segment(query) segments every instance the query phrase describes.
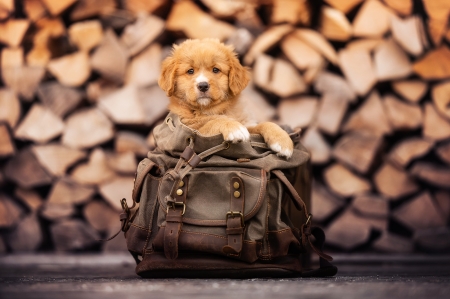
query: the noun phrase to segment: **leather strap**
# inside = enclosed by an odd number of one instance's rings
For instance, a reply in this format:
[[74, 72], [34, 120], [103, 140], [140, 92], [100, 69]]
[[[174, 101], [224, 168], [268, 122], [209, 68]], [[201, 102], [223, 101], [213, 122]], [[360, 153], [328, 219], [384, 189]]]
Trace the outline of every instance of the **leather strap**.
[[140, 199], [140, 194], [145, 177], [156, 164], [146, 157], [141, 163], [142, 167], [136, 174], [136, 176], [134, 182], [134, 187], [132, 192], [133, 206], [134, 208], [135, 203], [139, 203]]
[[273, 170], [272, 173], [276, 175], [285, 186], [289, 192], [297, 209], [304, 212], [306, 219], [309, 215], [306, 206], [304, 202], [298, 194], [294, 187], [293, 186], [289, 181], [281, 170]]
[[227, 214], [226, 219], [227, 227], [226, 231], [228, 238], [228, 245], [224, 246], [222, 250], [224, 253], [238, 255], [242, 250], [243, 243], [244, 225], [244, 201], [245, 203], [244, 194], [244, 185], [242, 179], [238, 177], [233, 177], [230, 182], [230, 210]]

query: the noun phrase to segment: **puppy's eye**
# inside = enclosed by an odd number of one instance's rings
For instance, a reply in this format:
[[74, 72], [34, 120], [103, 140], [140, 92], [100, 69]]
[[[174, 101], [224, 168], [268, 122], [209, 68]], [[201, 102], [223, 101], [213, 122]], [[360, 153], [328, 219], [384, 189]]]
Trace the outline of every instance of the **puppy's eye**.
[[213, 68], [213, 72], [215, 73], [219, 73], [221, 71], [217, 68]]
[[194, 69], [190, 69], [186, 72], [189, 74], [194, 74]]

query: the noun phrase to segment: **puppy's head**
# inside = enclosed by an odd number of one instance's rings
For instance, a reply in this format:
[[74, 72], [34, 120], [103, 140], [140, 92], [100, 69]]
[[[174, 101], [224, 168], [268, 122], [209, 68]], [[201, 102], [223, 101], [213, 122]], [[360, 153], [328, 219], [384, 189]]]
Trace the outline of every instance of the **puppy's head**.
[[161, 74], [158, 83], [160, 87], [164, 90], [169, 97], [175, 97], [184, 102], [193, 108], [202, 108], [217, 104], [235, 97], [245, 88], [248, 83], [249, 79], [248, 71], [240, 63], [232, 47], [225, 45], [218, 40], [214, 39], [205, 39], [201, 40], [188, 40], [179, 45], [174, 46], [172, 54], [163, 61]]

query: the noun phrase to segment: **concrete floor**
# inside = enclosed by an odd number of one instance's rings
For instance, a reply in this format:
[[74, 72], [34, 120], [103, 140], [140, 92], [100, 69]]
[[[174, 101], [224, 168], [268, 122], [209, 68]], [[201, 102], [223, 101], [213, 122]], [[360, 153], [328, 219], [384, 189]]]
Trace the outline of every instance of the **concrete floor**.
[[448, 256], [434, 257], [369, 256], [364, 258], [368, 263], [361, 263], [361, 256], [336, 256], [335, 260], [339, 268], [338, 276], [332, 278], [258, 279], [239, 280], [225, 279], [142, 279], [134, 274], [134, 261], [127, 255], [25, 255], [0, 257], [0, 298], [41, 298], [45, 299], [60, 298], [68, 299], [75, 298], [106, 298], [111, 299], [118, 298], [125, 299], [142, 298], [163, 299], [176, 298], [231, 298], [235, 299], [268, 298], [274, 299], [307, 298], [337, 298], [341, 299], [362, 298], [366, 299], [377, 298], [428, 298], [450, 299], [450, 260]]

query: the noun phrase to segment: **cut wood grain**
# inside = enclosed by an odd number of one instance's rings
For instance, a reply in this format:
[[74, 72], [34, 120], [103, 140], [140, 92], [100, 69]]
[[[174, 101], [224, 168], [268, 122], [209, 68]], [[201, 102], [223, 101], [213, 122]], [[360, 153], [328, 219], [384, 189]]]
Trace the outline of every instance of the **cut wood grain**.
[[15, 198], [19, 199], [32, 213], [38, 211], [42, 205], [43, 204], [43, 200], [41, 196], [35, 191], [31, 189], [25, 189], [18, 187], [17, 189], [16, 187], [14, 194]]
[[32, 252], [38, 249], [41, 244], [43, 240], [43, 234], [41, 230], [40, 225], [38, 218], [35, 214], [30, 214], [20, 221], [20, 223], [11, 231], [5, 234], [5, 240], [9, 248], [14, 252]]
[[112, 0], [97, 0], [93, 1], [89, 0], [77, 0], [77, 2], [74, 7], [71, 11], [70, 16], [71, 21], [76, 21], [85, 19], [90, 18], [101, 15], [109, 14], [114, 12], [117, 6], [116, 1]]
[[127, 10], [113, 10], [110, 12], [102, 12], [100, 16], [100, 19], [102, 23], [105, 28], [109, 27], [115, 30], [122, 30], [122, 29], [136, 21], [136, 18], [134, 14]]
[[68, 178], [61, 178], [53, 184], [52, 189], [51, 189], [47, 198], [46, 203], [51, 204], [68, 204], [79, 205], [88, 202], [92, 198], [96, 191], [93, 187], [78, 184], [78, 183]]
[[33, 98], [38, 85], [43, 78], [45, 74], [45, 68], [41, 67], [21, 66], [23, 67], [6, 68], [2, 70], [2, 78], [5, 85], [11, 89], [26, 101], [31, 101]]
[[250, 47], [254, 41], [254, 38], [250, 31], [245, 28], [238, 28], [227, 40], [225, 43], [233, 46], [235, 50], [236, 53], [240, 56], [241, 56], [245, 55]]
[[414, 176], [419, 179], [428, 183], [435, 186], [445, 188], [450, 188], [450, 171], [447, 167], [436, 164], [425, 162], [416, 162], [412, 167], [410, 172]]
[[161, 46], [158, 44], [152, 44], [145, 50], [141, 53], [137, 55], [133, 58], [128, 66], [125, 77], [125, 84], [134, 84], [138, 86], [149, 86], [157, 83], [160, 74], [161, 64]]
[[384, 231], [380, 238], [375, 241], [372, 245], [373, 248], [378, 251], [390, 253], [407, 254], [414, 252], [414, 246], [413, 242], [409, 239], [389, 232]]
[[86, 152], [79, 150], [66, 147], [57, 143], [52, 143], [50, 144], [33, 146], [32, 150], [34, 154], [37, 158], [42, 166], [51, 174], [58, 177], [63, 176], [68, 168], [77, 162], [87, 157]]
[[408, 57], [400, 47], [392, 39], [384, 42], [377, 46], [375, 50], [374, 57], [375, 70], [377, 75], [378, 80], [383, 81], [388, 80], [399, 79], [407, 77], [412, 71], [412, 66]]
[[160, 35], [164, 28], [164, 21], [158, 17], [150, 15], [140, 14], [136, 22], [125, 27], [124, 31], [121, 36], [120, 41], [125, 47], [128, 51], [131, 56], [133, 56], [139, 53], [146, 47], [156, 38]]
[[303, 70], [308, 68], [315, 67], [319, 66], [323, 64], [323, 57], [316, 50], [300, 39], [294, 34], [290, 34], [285, 37], [281, 43], [281, 47], [284, 53], [289, 59], [298, 69]]
[[353, 196], [357, 194], [366, 192], [370, 191], [371, 187], [370, 182], [363, 178], [356, 175], [349, 170], [341, 164], [334, 164], [325, 169], [323, 174], [325, 181], [331, 190], [337, 194], [343, 197], [348, 197]]
[[77, 250], [86, 249], [96, 244], [100, 237], [98, 233], [91, 227], [86, 224], [82, 221], [78, 219], [72, 219], [68, 220], [64, 220], [56, 223], [51, 226], [50, 230], [56, 251], [70, 251]]
[[352, 35], [352, 28], [348, 20], [344, 14], [340, 11], [323, 5], [321, 17], [322, 19], [319, 30], [321, 34], [325, 37], [330, 40], [337, 41], [346, 41], [350, 39]]
[[421, 36], [422, 32], [419, 27], [422, 26], [420, 19], [414, 16], [403, 20], [395, 17], [391, 18], [391, 28], [394, 39], [402, 46], [404, 50], [413, 55], [418, 56], [422, 54], [423, 50], [423, 46], [422, 41], [423, 37]]
[[[289, 23], [295, 25], [300, 22], [304, 24], [308, 24], [310, 19], [308, 6], [307, 1], [304, 0], [294, 1], [287, 6], [285, 0], [273, 0], [273, 10], [271, 16], [271, 23], [274, 24], [285, 23]], [[216, 3], [216, 0], [202, 0], [212, 3]], [[221, 0], [221, 2], [226, 2], [230, 3], [231, 1]]]
[[169, 101], [164, 91], [157, 85], [146, 87], [142, 87], [138, 88], [138, 96], [142, 104], [142, 106], [145, 112], [145, 123], [152, 125], [157, 121], [163, 118], [167, 114]]
[[361, 37], [381, 37], [389, 30], [390, 26], [391, 17], [395, 16], [394, 12], [379, 1], [375, 0], [369, 0], [364, 2], [353, 22], [353, 32], [354, 36]]
[[[217, 20], [208, 14], [204, 12], [196, 5], [192, 2], [188, 1], [179, 1], [174, 4], [168, 17], [166, 23], [167, 30], [172, 31], [182, 31], [188, 38], [217, 38], [223, 41], [232, 35], [236, 29], [235, 27], [227, 23]], [[189, 23], [189, 27], [185, 25]]]
[[285, 124], [293, 128], [299, 127], [301, 128], [308, 127], [312, 121], [315, 117], [319, 101], [317, 97], [300, 97], [296, 98], [286, 99], [281, 101], [278, 107], [278, 114], [280, 121], [280, 123]]
[[83, 210], [83, 214], [89, 224], [95, 229], [100, 232], [106, 232], [111, 230], [111, 228], [116, 228], [117, 226], [116, 232], [120, 227], [120, 222], [118, 221], [119, 217], [117, 211], [114, 210], [108, 205], [105, 202], [97, 200], [93, 200], [85, 206]]
[[24, 55], [23, 50], [23, 48], [18, 47], [20, 48], [6, 48], [2, 49], [0, 63], [1, 61], [1, 69], [3, 70], [9, 68], [14, 68], [23, 66], [24, 62], [23, 55]]
[[450, 219], [450, 193], [447, 191], [439, 191], [434, 194], [434, 198], [436, 201], [437, 207], [438, 209], [447, 221], [447, 224]]
[[55, 114], [60, 117], [63, 117], [67, 114], [73, 111], [81, 102], [84, 96], [83, 92], [78, 89], [73, 88], [64, 86], [56, 82], [47, 82], [39, 85], [37, 90], [37, 94], [42, 103]]
[[4, 124], [0, 123], [0, 157], [6, 157], [14, 155], [16, 151], [15, 146], [11, 137], [8, 126]]
[[79, 50], [89, 51], [96, 46], [101, 42], [103, 37], [103, 33], [102, 26], [100, 22], [96, 20], [90, 20], [92, 21], [87, 21], [75, 23], [70, 26], [68, 30], [69, 38], [71, 43], [77, 46]]
[[135, 153], [139, 157], [144, 157], [148, 154], [149, 149], [144, 137], [140, 135], [130, 131], [120, 131], [116, 133], [115, 143], [114, 147], [116, 152], [121, 153], [127, 152], [131, 152]]
[[0, 43], [3, 43], [11, 47], [18, 47], [22, 41], [23, 38], [30, 24], [29, 20], [23, 19], [9, 19], [9, 20], [0, 24]]
[[329, 192], [326, 187], [319, 183], [314, 180], [312, 187], [312, 199], [311, 212], [314, 216], [314, 221], [322, 222], [326, 220], [326, 219], [334, 214], [345, 205], [345, 201], [334, 195]]
[[46, 172], [32, 152], [31, 148], [28, 147], [21, 150], [17, 154], [7, 161], [3, 172], [4, 172], [5, 177], [20, 186], [24, 188], [30, 188], [38, 186], [49, 185], [52, 181], [51, 176]]
[[325, 2], [329, 4], [333, 7], [341, 11], [346, 14], [356, 6], [360, 3], [364, 1], [365, 0], [325, 0]]
[[275, 59], [274, 64], [272, 70], [272, 76], [269, 88], [270, 91], [281, 97], [287, 97], [304, 92], [306, 91], [307, 87], [303, 79], [293, 66], [284, 60], [279, 59]]
[[415, 182], [409, 175], [409, 174], [403, 171], [398, 169], [389, 163], [384, 163], [377, 171], [374, 176], [374, 182], [376, 187], [379, 192], [391, 200], [396, 200], [404, 196], [412, 194], [419, 190], [419, 186]]
[[450, 82], [448, 81], [443, 83], [436, 85], [432, 88], [432, 99], [435, 106], [440, 114], [441, 115], [445, 117], [449, 120], [450, 120]]
[[123, 198], [127, 198], [129, 203], [131, 198], [131, 194], [134, 184], [134, 176], [118, 176], [110, 181], [103, 184], [99, 187], [99, 191], [103, 198], [117, 211], [122, 211], [122, 207], [120, 201]]
[[441, 79], [450, 78], [450, 49], [444, 45], [436, 49], [428, 52], [423, 58], [419, 60], [414, 63], [413, 68], [414, 72], [418, 75], [423, 79], [428, 80], [437, 80]]
[[[110, 28], [105, 34], [103, 40], [101, 44], [95, 51], [91, 57], [90, 63], [93, 69], [101, 74], [105, 78], [120, 84], [123, 82], [126, 69], [128, 61], [128, 53], [126, 49], [122, 45], [113, 31]], [[115, 63], [111, 63], [112, 60]]]
[[377, 37], [379, 38], [363, 38], [352, 41], [348, 43], [346, 47], [347, 49], [351, 49], [363, 51], [371, 52], [379, 45], [384, 41], [384, 39]]
[[432, 41], [435, 46], [439, 46], [441, 44], [447, 29], [448, 20], [446, 19], [441, 20], [435, 19], [431, 19], [427, 21], [428, 27], [428, 31], [430, 35]]
[[40, 215], [44, 218], [51, 221], [60, 221], [68, 218], [76, 213], [75, 208], [73, 205], [69, 204], [53, 204], [45, 203], [42, 207], [40, 211]]
[[28, 19], [32, 21], [36, 21], [42, 17], [46, 14], [46, 9], [42, 2], [39, 0], [23, 0], [23, 7]]
[[274, 62], [273, 58], [265, 54], [260, 54], [256, 59], [255, 63], [252, 70], [253, 78], [255, 85], [256, 85], [262, 88], [267, 88], [267, 87], [270, 83], [270, 74], [273, 67]]
[[429, 140], [416, 137], [412, 137], [401, 142], [396, 145], [391, 151], [388, 156], [388, 159], [395, 164], [399, 166], [404, 168], [413, 160], [421, 157], [427, 154], [431, 149], [435, 143]]
[[111, 180], [115, 175], [113, 171], [108, 167], [106, 159], [106, 155], [102, 149], [97, 148], [92, 151], [88, 162], [78, 166], [73, 170], [71, 174], [71, 178], [80, 184], [89, 185], [98, 185], [107, 181]]
[[442, 160], [448, 164], [450, 164], [450, 143], [445, 143], [440, 145], [435, 148], [435, 151], [441, 160]]
[[120, 174], [129, 175], [133, 175], [135, 172], [137, 168], [137, 163], [134, 152], [129, 152], [119, 153], [109, 152], [107, 153], [106, 154], [106, 160], [109, 167], [111, 169], [115, 171]]
[[69, 147], [81, 149], [93, 147], [109, 140], [113, 138], [114, 134], [113, 124], [110, 121], [99, 109], [93, 108], [88, 109], [79, 110], [71, 115], [67, 120], [63, 136], [62, 137], [62, 144]]
[[64, 24], [61, 18], [57, 17], [53, 17], [55, 18], [43, 18], [39, 20], [36, 22], [36, 26], [40, 29], [40, 33], [43, 34], [47, 34], [49, 38], [50, 37], [55, 38], [65, 35], [66, 35], [66, 29]]
[[413, 103], [417, 103], [423, 98], [426, 93], [428, 89], [427, 83], [420, 80], [403, 80], [401, 81], [396, 81], [391, 83], [394, 90], [397, 93], [407, 100]]
[[311, 155], [311, 162], [314, 164], [323, 164], [327, 163], [330, 159], [331, 154], [331, 150], [330, 146], [320, 133], [316, 128], [309, 128], [305, 133], [302, 138], [302, 143], [309, 151]]
[[314, 88], [317, 92], [325, 94], [330, 94], [337, 98], [341, 98], [350, 102], [354, 102], [357, 98], [355, 92], [346, 80], [342, 77], [332, 73], [324, 71], [318, 74], [315, 80], [314, 84]]
[[320, 130], [330, 135], [335, 135], [339, 132], [341, 125], [343, 119], [348, 107], [348, 101], [344, 98], [336, 95], [332, 93], [324, 93], [322, 96], [317, 115], [317, 125]]
[[329, 42], [319, 33], [313, 30], [309, 29], [298, 29], [293, 32], [293, 34], [305, 42], [320, 53], [332, 63], [336, 65], [338, 64], [338, 60], [337, 53]]
[[3, 20], [8, 18], [12, 12], [14, 12], [15, 9], [14, 0], [1, 0], [0, 3], [0, 20]]
[[163, 6], [163, 5], [167, 4], [168, 0], [155, 0], [151, 1], [143, 0], [125, 0], [121, 2], [123, 2], [124, 8], [134, 13], [141, 13], [143, 12], [152, 13]]
[[44, 4], [48, 10], [52, 15], [58, 15], [60, 14], [70, 6], [76, 2], [78, 0], [41, 0]]
[[391, 125], [394, 130], [413, 130], [421, 127], [423, 122], [422, 110], [420, 106], [410, 103], [406, 103], [397, 99], [397, 98], [392, 95], [385, 95], [383, 102], [387, 116]]
[[86, 52], [81, 51], [76, 53], [67, 55], [60, 58], [54, 59], [50, 61], [48, 65], [48, 69], [57, 79], [61, 84], [74, 87], [82, 85], [90, 77], [91, 69], [89, 63], [89, 58]]
[[6, 88], [0, 88], [0, 122], [4, 122], [8, 124], [10, 128], [14, 128], [18, 122], [21, 112], [21, 106], [19, 100], [13, 91]]
[[19, 222], [21, 217], [23, 214], [23, 212], [19, 205], [8, 196], [4, 193], [0, 193], [0, 228], [10, 228], [14, 226]]
[[378, 195], [372, 194], [362, 194], [356, 196], [352, 202], [351, 207], [355, 212], [363, 216], [368, 217], [372, 217], [385, 218], [389, 216], [389, 202], [384, 198]]
[[269, 121], [273, 119], [276, 114], [276, 110], [266, 99], [262, 94], [255, 90], [253, 83], [250, 83], [243, 91], [240, 96], [241, 99], [244, 99], [245, 104], [248, 110], [248, 111], [252, 111], [253, 116], [256, 121], [259, 122]]
[[27, 65], [34, 67], [41, 67], [45, 68], [48, 64], [51, 58], [52, 54], [49, 49], [45, 46], [39, 45], [35, 45], [31, 51], [27, 53], [26, 58]]
[[384, 3], [399, 14], [403, 16], [408, 16], [412, 13], [413, 5], [413, 0], [383, 0]]
[[103, 97], [119, 89], [119, 85], [109, 80], [103, 79], [105, 78], [101, 78], [94, 81], [92, 81], [87, 85], [86, 90], [86, 94], [87, 98], [90, 102], [95, 103], [101, 98], [99, 97]]
[[332, 154], [336, 159], [342, 163], [347, 165], [360, 173], [364, 174], [368, 172], [372, 165], [382, 144], [382, 137], [363, 132], [353, 132], [345, 135], [338, 140], [334, 146]]
[[431, 103], [426, 103], [425, 108], [423, 128], [422, 132], [423, 136], [437, 141], [444, 140], [450, 137], [450, 122], [439, 114]]

